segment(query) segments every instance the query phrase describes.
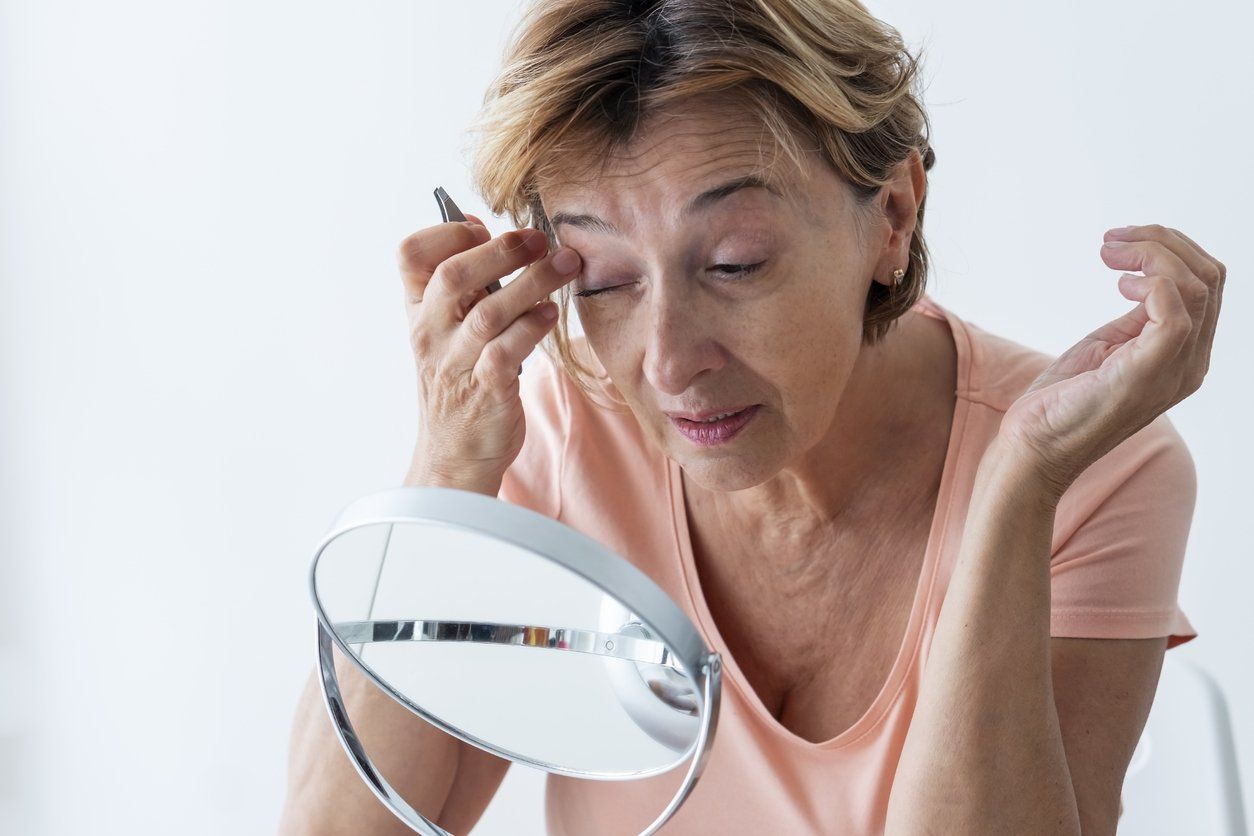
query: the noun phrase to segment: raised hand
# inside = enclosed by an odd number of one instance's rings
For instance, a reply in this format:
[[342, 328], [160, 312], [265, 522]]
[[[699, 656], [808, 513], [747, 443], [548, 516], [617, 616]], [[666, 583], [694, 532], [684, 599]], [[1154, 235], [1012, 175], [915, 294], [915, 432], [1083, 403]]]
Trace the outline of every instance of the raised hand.
[[[521, 450], [526, 433], [518, 377], [520, 365], [555, 324], [558, 306], [547, 297], [576, 276], [580, 259], [569, 247], [550, 254], [546, 237], [539, 229], [512, 230], [496, 238], [476, 219], [438, 224], [415, 232], [400, 245], [398, 258], [404, 285], [411, 344], [415, 357], [420, 408], [420, 429], [407, 482], [453, 486], [494, 495], [505, 472]], [[520, 275], [497, 292], [488, 295], [486, 286], [522, 268]]]
[[1100, 256], [1111, 269], [1143, 271], [1144, 276], [1123, 272], [1117, 283], [1122, 296], [1140, 303], [1129, 312], [1087, 335], [1043, 371], [1005, 414], [997, 439], [1002, 448], [1009, 448], [1017, 459], [1029, 462], [1059, 495], [1092, 463], [1200, 387], [1208, 368], [1227, 268], [1182, 232], [1154, 224], [1108, 230]]

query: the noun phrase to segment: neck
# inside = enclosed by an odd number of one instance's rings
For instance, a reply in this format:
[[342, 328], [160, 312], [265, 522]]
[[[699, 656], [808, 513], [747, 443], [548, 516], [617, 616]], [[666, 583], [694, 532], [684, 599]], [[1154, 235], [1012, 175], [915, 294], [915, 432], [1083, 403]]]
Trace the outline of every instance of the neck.
[[936, 428], [936, 399], [928, 396], [936, 383], [936, 357], [925, 326], [920, 327], [923, 316], [912, 311], [905, 314], [879, 343], [862, 348], [831, 423], [821, 440], [764, 483], [741, 491], [711, 492], [698, 488], [688, 492], [724, 525], [733, 525], [736, 531], [758, 543], [786, 542], [792, 545], [821, 542], [867, 507], [883, 501], [899, 504], [907, 493], [917, 488], [920, 443], [936, 449], [936, 438], [920, 428]]

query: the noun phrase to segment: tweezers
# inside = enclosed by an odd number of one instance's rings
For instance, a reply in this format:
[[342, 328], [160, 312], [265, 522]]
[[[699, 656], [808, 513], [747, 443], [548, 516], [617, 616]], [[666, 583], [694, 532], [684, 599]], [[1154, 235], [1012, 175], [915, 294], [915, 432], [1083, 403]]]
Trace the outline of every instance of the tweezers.
[[[436, 187], [434, 193], [444, 222], [464, 222], [468, 220], [443, 187]], [[489, 294], [501, 290], [501, 285], [498, 278], [484, 288]], [[518, 372], [520, 376], [524, 367], [520, 365]]]
[[[468, 220], [448, 194], [442, 187], [437, 187], [434, 192], [444, 222], [464, 222]], [[498, 291], [502, 288], [499, 280], [495, 280], [485, 288], [489, 294]]]

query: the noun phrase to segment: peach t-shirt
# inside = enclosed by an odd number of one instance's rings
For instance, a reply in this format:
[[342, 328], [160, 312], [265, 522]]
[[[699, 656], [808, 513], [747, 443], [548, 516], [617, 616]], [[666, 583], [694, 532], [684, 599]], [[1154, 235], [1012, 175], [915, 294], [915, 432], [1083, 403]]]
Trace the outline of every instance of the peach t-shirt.
[[[977, 465], [1007, 408], [1052, 358], [964, 322], [925, 294], [915, 308], [948, 324], [957, 354], [956, 406], [933, 521], [907, 627], [887, 680], [857, 722], [833, 738], [816, 744], [794, 734], [776, 721], [756, 695], [718, 633], [694, 567], [678, 465], [649, 443], [626, 406], [595, 405], [543, 351], [521, 376], [528, 435], [522, 451], [505, 476], [499, 498], [545, 514], [596, 539], [646, 572], [690, 617], [709, 647], [720, 652], [724, 665], [720, 713], [710, 756], [692, 794], [659, 832], [680, 834], [771, 833], [859, 834], [882, 833], [892, 781], [916, 701], [934, 630], [958, 549]], [[1057, 508], [1051, 559], [1051, 636], [1060, 637], [1137, 638], [1169, 636], [1169, 648], [1197, 635], [1177, 604], [1177, 591], [1195, 499], [1195, 471], [1189, 451], [1167, 418], [1161, 416], [1086, 470], [1065, 494]], [[686, 771], [686, 766], [635, 781], [598, 781], [548, 775], [546, 795], [547, 827], [554, 836], [639, 833], [666, 806]], [[597, 372], [604, 373], [581, 336], [575, 346]]]

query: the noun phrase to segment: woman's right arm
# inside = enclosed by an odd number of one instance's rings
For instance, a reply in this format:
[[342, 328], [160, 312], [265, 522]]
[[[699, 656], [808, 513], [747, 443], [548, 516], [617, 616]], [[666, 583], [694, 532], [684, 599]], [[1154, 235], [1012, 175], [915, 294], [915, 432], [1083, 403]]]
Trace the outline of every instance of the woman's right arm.
[[[356, 733], [377, 768], [408, 804], [453, 834], [469, 833], [494, 795], [510, 763], [455, 738], [408, 711], [377, 688], [333, 645], [334, 663], [343, 698]], [[333, 729], [318, 682], [316, 667], [300, 696], [290, 742], [287, 797], [279, 829], [280, 836], [308, 836], [312, 834], [406, 834], [413, 833], [378, 800], [356, 772]], [[424, 468], [414, 466], [403, 484], [451, 487], [496, 495], [501, 485], [455, 483], [422, 475]]]
[[[526, 430], [518, 379], [519, 367], [553, 326], [556, 307], [547, 297], [574, 277], [579, 265], [563, 272], [554, 268], [544, 235], [535, 228], [508, 232], [494, 239], [474, 217], [469, 223], [445, 223], [421, 230], [404, 240], [399, 255], [411, 340], [418, 372], [420, 427], [406, 485], [444, 486], [497, 496], [506, 471], [520, 453]], [[479, 820], [510, 763], [452, 737], [394, 702], [357, 671], [336, 649], [332, 653], [348, 713], [366, 751], [389, 783], [417, 810], [454, 834], [466, 833]], [[301, 696], [291, 735], [287, 794], [280, 823], [281, 836], [408, 833], [412, 832], [377, 799], [356, 772], [334, 733], [315, 676], [311, 675]], [[485, 286], [524, 267], [520, 276], [490, 295]]]
[[[354, 727], [375, 765], [407, 803], [444, 828], [458, 834], [466, 833], [483, 811], [505, 773], [508, 763], [450, 736], [386, 697], [335, 649], [335, 664], [345, 702]], [[314, 674], [309, 677], [299, 703], [291, 736], [287, 792], [279, 829], [280, 836], [311, 836], [315, 834], [412, 834], [411, 830], [379, 801], [356, 772], [334, 732]], [[453, 787], [466, 783], [461, 776], [463, 764], [478, 775], [472, 796], [467, 785], [452, 793]], [[458, 803], [447, 806], [455, 794]]]

